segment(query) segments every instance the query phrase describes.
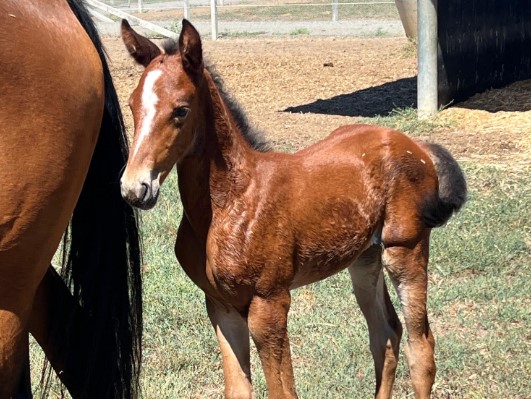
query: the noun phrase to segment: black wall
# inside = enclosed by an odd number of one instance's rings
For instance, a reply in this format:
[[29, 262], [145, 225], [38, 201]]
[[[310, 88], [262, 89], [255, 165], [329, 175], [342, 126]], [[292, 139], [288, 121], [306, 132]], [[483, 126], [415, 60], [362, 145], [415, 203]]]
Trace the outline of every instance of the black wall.
[[446, 105], [452, 101], [457, 102], [490, 88], [500, 87], [518, 80], [531, 78], [531, 0], [438, 0], [437, 8], [438, 18], [438, 37], [439, 41], [438, 66], [439, 105]]

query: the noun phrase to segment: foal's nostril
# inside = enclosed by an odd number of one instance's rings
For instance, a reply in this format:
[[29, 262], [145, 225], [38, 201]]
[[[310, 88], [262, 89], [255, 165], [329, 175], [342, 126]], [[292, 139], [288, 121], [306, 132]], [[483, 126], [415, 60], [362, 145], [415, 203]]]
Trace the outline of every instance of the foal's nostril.
[[141, 182], [142, 188], [142, 189], [140, 197], [143, 200], [141, 201], [145, 201], [149, 198], [150, 194], [150, 189], [148, 184], [144, 182], [142, 184]]

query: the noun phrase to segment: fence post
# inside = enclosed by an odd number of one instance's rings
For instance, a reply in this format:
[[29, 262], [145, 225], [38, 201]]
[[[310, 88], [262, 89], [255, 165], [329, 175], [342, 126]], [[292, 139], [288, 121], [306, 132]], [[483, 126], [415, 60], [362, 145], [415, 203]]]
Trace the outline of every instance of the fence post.
[[212, 40], [217, 40], [218, 33], [217, 12], [217, 7], [216, 0], [211, 0], [211, 22], [212, 36]]
[[184, 6], [183, 15], [184, 19], [190, 20], [189, 2], [189, 0], [184, 0]]
[[143, 11], [143, 0], [138, 0], [138, 9], [139, 13], [142, 13]]
[[417, 94], [418, 112], [418, 117], [422, 119], [437, 114], [438, 96], [437, 54], [438, 50], [437, 25], [437, 0], [418, 0], [418, 82]]
[[333, 0], [332, 3], [332, 21], [334, 22], [338, 21], [338, 0]]

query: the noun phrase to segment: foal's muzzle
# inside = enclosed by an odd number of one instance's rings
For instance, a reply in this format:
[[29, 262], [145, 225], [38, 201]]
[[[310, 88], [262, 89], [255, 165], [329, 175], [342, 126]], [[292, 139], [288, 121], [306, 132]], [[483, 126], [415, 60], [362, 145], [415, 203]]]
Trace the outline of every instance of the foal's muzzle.
[[121, 194], [124, 200], [126, 200], [132, 206], [145, 210], [153, 208], [157, 202], [160, 186], [158, 177], [154, 179], [150, 177], [143, 179], [127, 178], [125, 172], [120, 181], [121, 183]]

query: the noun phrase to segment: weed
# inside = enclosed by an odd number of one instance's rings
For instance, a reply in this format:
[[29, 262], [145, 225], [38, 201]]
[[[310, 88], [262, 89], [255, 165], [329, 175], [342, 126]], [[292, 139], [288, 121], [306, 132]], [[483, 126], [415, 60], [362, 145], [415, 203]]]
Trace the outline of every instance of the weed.
[[375, 33], [375, 36], [378, 37], [383, 37], [388, 35], [388, 34], [383, 28], [379, 27]]
[[263, 31], [250, 32], [246, 31], [232, 31], [230, 32], [224, 32], [220, 34], [220, 37], [227, 38], [249, 38], [267, 34], [267, 32]]
[[299, 28], [290, 32], [290, 35], [294, 36], [297, 35], [309, 35], [310, 33], [310, 31], [306, 28]]

